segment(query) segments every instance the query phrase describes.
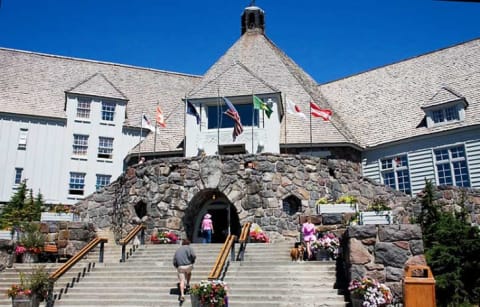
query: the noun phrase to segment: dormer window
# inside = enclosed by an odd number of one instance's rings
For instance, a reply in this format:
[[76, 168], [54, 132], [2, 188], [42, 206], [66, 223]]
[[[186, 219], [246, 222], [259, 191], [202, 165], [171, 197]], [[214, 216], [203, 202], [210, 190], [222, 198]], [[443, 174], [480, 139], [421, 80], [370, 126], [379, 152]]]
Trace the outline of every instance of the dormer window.
[[460, 121], [463, 121], [465, 117], [465, 110], [468, 104], [464, 97], [455, 92], [451, 89], [444, 87], [439, 91], [426, 103], [422, 107], [426, 115], [426, 123], [429, 128]]

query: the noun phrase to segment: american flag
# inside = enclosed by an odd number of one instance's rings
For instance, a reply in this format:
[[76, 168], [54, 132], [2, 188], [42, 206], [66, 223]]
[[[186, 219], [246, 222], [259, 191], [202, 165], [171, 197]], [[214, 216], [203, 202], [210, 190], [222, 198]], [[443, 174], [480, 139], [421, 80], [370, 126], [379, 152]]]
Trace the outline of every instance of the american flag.
[[236, 139], [236, 137], [243, 133], [243, 126], [242, 126], [240, 117], [238, 113], [238, 112], [234, 106], [227, 98], [223, 97], [224, 102], [226, 103], [229, 109], [223, 114], [225, 114], [231, 118], [234, 122], [234, 129], [232, 134], [233, 140], [234, 142]]
[[319, 117], [323, 119], [324, 121], [328, 121], [330, 120], [332, 115], [332, 111], [328, 109], [323, 109], [319, 107], [316, 103], [312, 102], [310, 102], [311, 111], [311, 115], [315, 117]]

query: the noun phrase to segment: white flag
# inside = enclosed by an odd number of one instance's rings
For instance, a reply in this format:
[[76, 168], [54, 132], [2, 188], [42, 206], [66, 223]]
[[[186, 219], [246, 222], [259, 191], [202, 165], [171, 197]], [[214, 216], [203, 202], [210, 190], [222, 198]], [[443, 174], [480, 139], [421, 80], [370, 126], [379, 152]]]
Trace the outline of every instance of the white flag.
[[305, 120], [307, 119], [306, 115], [302, 112], [301, 111], [299, 107], [294, 103], [291, 101], [287, 99], [287, 112], [290, 114], [296, 115], [303, 118]]

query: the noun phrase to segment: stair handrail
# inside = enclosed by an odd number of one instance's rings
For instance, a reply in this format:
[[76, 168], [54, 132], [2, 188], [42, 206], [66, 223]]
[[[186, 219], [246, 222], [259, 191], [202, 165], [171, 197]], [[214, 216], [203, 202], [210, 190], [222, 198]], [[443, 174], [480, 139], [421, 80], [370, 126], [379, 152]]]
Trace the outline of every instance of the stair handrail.
[[[143, 245], [145, 244], [145, 225], [141, 224], [135, 227], [122, 239], [119, 242], [122, 247], [121, 257], [120, 262], [125, 262], [126, 260], [126, 247], [131, 240], [135, 238], [139, 232], [141, 232], [140, 237], [140, 244]], [[134, 251], [136, 247], [137, 246], [133, 245], [133, 250], [130, 250], [130, 254]]]
[[243, 261], [244, 259], [244, 255], [246, 248], [247, 244], [250, 240], [250, 230], [252, 223], [248, 222], [243, 225], [241, 233], [238, 241], [240, 244], [239, 250], [237, 256], [236, 261]]
[[107, 238], [96, 237], [89, 242], [79, 251], [61, 266], [49, 275], [49, 284], [47, 298], [47, 307], [52, 307], [54, 302], [53, 291], [55, 282], [62, 276], [66, 273], [86, 255], [100, 243], [99, 259], [99, 263], [103, 263], [104, 257], [104, 244], [108, 242]]
[[235, 252], [234, 247], [236, 236], [231, 234], [230, 234], [225, 241], [219, 253], [212, 269], [208, 277], [208, 280], [223, 280], [226, 271], [230, 262], [228, 259], [228, 255], [231, 254], [231, 260], [234, 261], [235, 257], [234, 258]]

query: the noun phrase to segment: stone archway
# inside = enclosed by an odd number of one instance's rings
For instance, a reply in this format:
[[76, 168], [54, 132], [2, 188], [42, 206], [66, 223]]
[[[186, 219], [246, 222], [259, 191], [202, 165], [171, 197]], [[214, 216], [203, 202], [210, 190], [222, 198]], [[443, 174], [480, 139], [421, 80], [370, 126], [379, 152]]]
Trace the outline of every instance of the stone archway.
[[209, 213], [212, 217], [214, 232], [212, 236], [212, 243], [223, 243], [229, 233], [239, 236], [241, 229], [238, 213], [234, 206], [224, 194], [215, 189], [206, 189], [197, 193], [192, 199], [189, 204], [189, 209], [185, 216], [184, 224], [187, 235], [193, 242], [198, 243], [202, 242], [202, 236], [200, 231], [202, 219], [206, 213]]

